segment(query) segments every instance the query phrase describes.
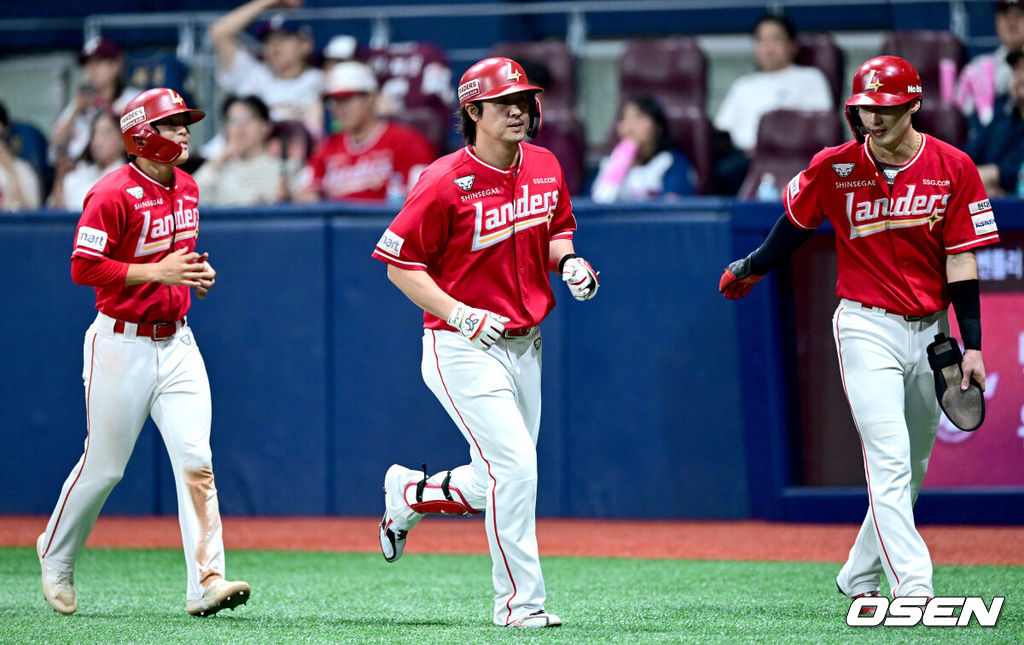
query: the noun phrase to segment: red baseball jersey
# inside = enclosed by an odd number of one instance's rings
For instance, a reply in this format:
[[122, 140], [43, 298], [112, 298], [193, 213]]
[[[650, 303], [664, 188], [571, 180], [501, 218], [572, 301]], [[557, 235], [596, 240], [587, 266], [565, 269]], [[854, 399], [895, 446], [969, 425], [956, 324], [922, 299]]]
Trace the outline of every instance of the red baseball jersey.
[[389, 182], [405, 196], [421, 171], [437, 157], [432, 146], [419, 132], [404, 125], [382, 121], [366, 140], [356, 144], [347, 131], [331, 136], [315, 150], [297, 181], [301, 190], [316, 189], [325, 200], [340, 200], [344, 199], [384, 201], [388, 198]]
[[[164, 186], [141, 171], [133, 162], [106, 175], [87, 193], [76, 233], [76, 240], [72, 258], [99, 260], [105, 258], [134, 264], [158, 262], [175, 250], [185, 249], [189, 252], [195, 250], [198, 231], [198, 188], [192, 177], [178, 168], [174, 168], [174, 186]], [[122, 284], [95, 287], [97, 297], [96, 308], [108, 316], [130, 322], [167, 322], [179, 320], [187, 313], [190, 305], [189, 286], [171, 286], [151, 282], [127, 286]]]
[[795, 225], [811, 230], [827, 219], [836, 231], [838, 273], [837, 296], [905, 315], [926, 315], [949, 307], [945, 257], [999, 241], [993, 212], [975, 165], [965, 153], [940, 140], [921, 134], [921, 145], [916, 155], [899, 170], [891, 190], [868, 150], [868, 144], [854, 141], [820, 151], [812, 160], [809, 167], [791, 180], [783, 194], [786, 215]]
[[[543, 148], [522, 142], [519, 147], [519, 165], [505, 170], [482, 162], [468, 146], [439, 159], [425, 170], [403, 207], [379, 241], [372, 256], [403, 269], [426, 271], [446, 293], [470, 306], [486, 309], [510, 318], [507, 329], [527, 328], [539, 324], [556, 305], [549, 281], [549, 247], [551, 239], [572, 239], [576, 224], [561, 168], [554, 154]], [[424, 326], [431, 329], [451, 329], [445, 321], [425, 312]]]

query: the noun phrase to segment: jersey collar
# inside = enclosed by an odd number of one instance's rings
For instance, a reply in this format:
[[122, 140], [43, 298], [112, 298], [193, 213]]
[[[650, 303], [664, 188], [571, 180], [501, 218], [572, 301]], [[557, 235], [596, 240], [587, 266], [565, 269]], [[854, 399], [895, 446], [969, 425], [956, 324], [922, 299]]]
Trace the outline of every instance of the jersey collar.
[[360, 142], [356, 142], [349, 132], [344, 132], [346, 148], [353, 152], [362, 152], [375, 146], [381, 138], [388, 124], [383, 120], [379, 120], [377, 124], [364, 140]]
[[521, 143], [516, 145], [518, 146], [517, 162], [512, 168], [499, 168], [485, 162], [473, 153], [471, 145], [468, 145], [464, 148], [469, 156], [478, 163], [496, 172], [508, 175], [517, 173], [520, 169], [523, 160], [524, 152]]
[[[899, 167], [901, 172], [915, 163], [922, 155], [925, 149], [929, 136], [921, 132], [918, 132], [921, 138], [921, 145], [913, 157], [906, 163]], [[862, 144], [863, 154], [874, 164], [876, 159], [871, 152], [869, 146], [869, 135], [866, 135]]]
[[155, 180], [144, 172], [132, 161], [128, 165], [132, 171], [133, 171], [140, 177], [150, 183], [169, 191], [172, 190], [172, 186], [165, 185]]

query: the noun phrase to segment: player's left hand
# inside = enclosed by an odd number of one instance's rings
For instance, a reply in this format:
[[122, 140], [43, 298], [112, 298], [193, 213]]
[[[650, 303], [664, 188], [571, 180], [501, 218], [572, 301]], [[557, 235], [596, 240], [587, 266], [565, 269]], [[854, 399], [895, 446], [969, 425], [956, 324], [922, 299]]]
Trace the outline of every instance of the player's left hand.
[[589, 300], [595, 296], [599, 287], [598, 275], [586, 260], [576, 255], [563, 260], [562, 267], [562, 279], [567, 285], [573, 297], [579, 301]]
[[964, 351], [961, 366], [963, 377], [960, 386], [961, 390], [965, 391], [969, 387], [971, 380], [975, 381], [983, 392], [985, 391], [986, 381], [986, 375], [981, 350], [968, 349]]
[[197, 276], [199, 284], [194, 287], [197, 297], [204, 299], [214, 284], [216, 272], [208, 261], [209, 253], [204, 253], [199, 257], [198, 262], [204, 265], [205, 271]]

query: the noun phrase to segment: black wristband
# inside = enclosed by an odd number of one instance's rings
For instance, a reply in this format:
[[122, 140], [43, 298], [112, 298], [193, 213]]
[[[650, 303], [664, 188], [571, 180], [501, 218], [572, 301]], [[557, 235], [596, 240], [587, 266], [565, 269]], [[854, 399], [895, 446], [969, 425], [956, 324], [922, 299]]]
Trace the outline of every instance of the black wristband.
[[558, 273], [562, 273], [565, 262], [570, 259], [578, 257], [575, 253], [569, 253], [561, 258], [558, 264]]
[[980, 298], [980, 286], [978, 278], [953, 282], [948, 284], [949, 291], [965, 349], [981, 350], [981, 321]]

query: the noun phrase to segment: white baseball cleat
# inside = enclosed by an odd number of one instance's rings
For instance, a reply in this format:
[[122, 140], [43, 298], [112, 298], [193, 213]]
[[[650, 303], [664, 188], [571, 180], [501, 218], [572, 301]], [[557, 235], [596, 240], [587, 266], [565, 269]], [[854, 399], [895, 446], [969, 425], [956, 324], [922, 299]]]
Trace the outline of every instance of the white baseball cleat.
[[382, 552], [386, 562], [393, 562], [400, 558], [403, 552], [408, 532], [415, 526], [423, 515], [413, 511], [406, 502], [404, 493], [406, 486], [417, 481], [423, 477], [423, 475], [394, 463], [386, 472], [384, 485], [386, 509], [379, 526], [379, 535]]
[[543, 609], [520, 618], [509, 623], [509, 626], [521, 628], [532, 628], [557, 627], [562, 625], [561, 619], [556, 615], [548, 613]]
[[65, 615], [73, 614], [77, 609], [77, 601], [73, 581], [73, 571], [59, 571], [52, 569], [45, 562], [42, 557], [45, 532], [37, 538], [37, 554], [41, 568], [42, 576], [42, 587], [45, 598], [54, 610]]
[[211, 616], [224, 609], [233, 609], [237, 606], [245, 604], [251, 596], [251, 588], [249, 584], [243, 581], [229, 581], [220, 578], [205, 589], [202, 597], [198, 600], [189, 600], [186, 604], [186, 611], [191, 615], [199, 617]]

